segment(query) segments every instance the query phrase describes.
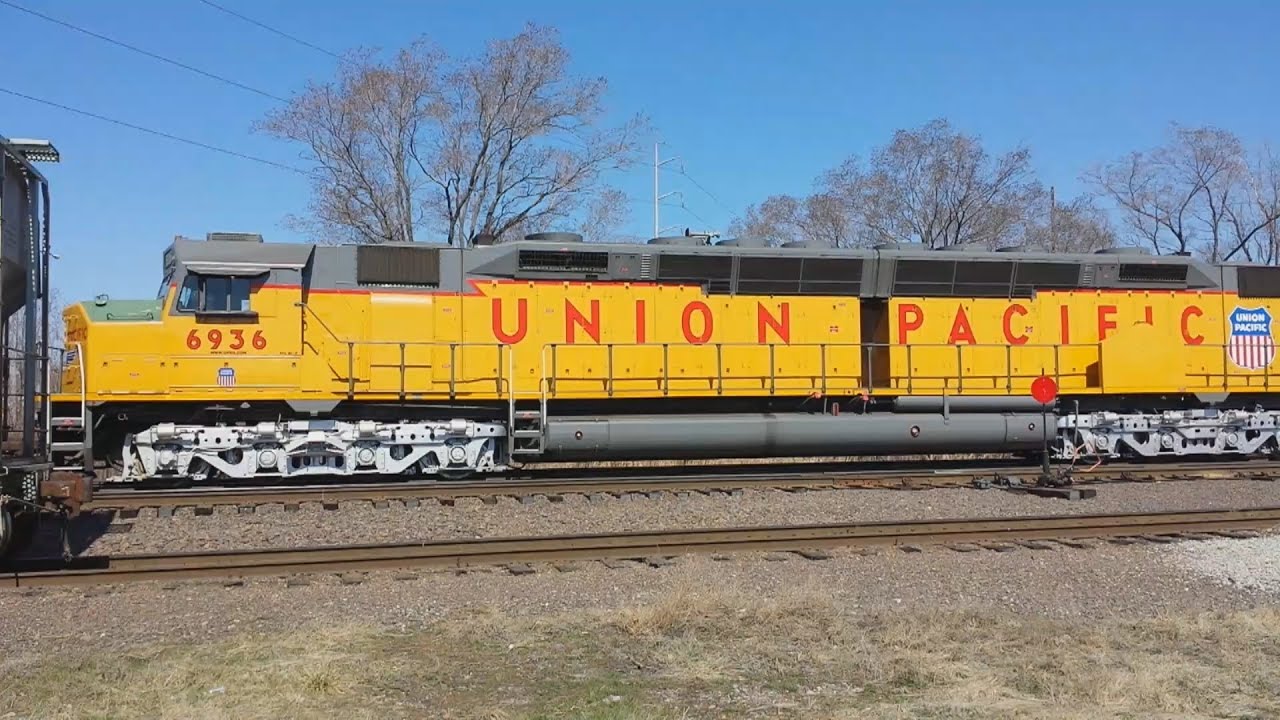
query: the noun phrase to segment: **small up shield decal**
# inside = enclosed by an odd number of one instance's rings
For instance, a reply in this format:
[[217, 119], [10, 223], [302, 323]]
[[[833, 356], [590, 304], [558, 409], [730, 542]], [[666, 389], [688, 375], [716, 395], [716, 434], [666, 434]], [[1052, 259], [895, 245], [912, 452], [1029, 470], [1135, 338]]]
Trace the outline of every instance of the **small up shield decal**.
[[1228, 355], [1231, 361], [1239, 367], [1248, 370], [1259, 370], [1269, 367], [1276, 357], [1276, 344], [1272, 335], [1272, 316], [1266, 308], [1242, 308], [1237, 306], [1229, 317], [1230, 331], [1228, 342]]

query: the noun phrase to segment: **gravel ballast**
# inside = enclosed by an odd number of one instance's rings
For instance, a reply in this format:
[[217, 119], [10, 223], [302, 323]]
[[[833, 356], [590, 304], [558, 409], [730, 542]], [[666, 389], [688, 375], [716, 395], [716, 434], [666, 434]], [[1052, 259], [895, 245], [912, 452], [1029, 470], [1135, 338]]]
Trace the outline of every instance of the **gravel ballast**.
[[347, 503], [337, 510], [325, 510], [318, 504], [305, 504], [297, 512], [286, 512], [282, 506], [263, 506], [248, 514], [233, 508], [220, 508], [212, 515], [198, 516], [187, 507], [172, 517], [157, 517], [154, 509], [144, 510], [125, 532], [103, 533], [105, 521], [82, 531], [78, 549], [91, 555], [357, 543], [403, 542], [416, 540], [589, 533], [687, 528], [951, 518], [1224, 509], [1280, 505], [1280, 484], [1261, 481], [1208, 480], [1164, 483], [1111, 484], [1099, 487], [1097, 498], [1074, 502], [995, 490], [939, 489], [916, 491], [888, 490], [835, 490], [798, 493], [748, 490], [736, 495], [670, 494], [628, 499], [593, 499], [569, 494], [557, 503], [541, 497], [528, 505], [512, 498], [498, 498], [494, 505], [475, 499], [459, 499], [452, 508], [426, 500], [412, 508], [395, 501], [382, 510], [366, 503]]
[[1218, 540], [1181, 544], [1171, 550], [1168, 557], [1181, 566], [1219, 586], [1232, 587], [1280, 595], [1280, 536], [1268, 535], [1256, 538], [1236, 540]]
[[598, 561], [536, 566], [533, 574], [515, 576], [497, 567], [459, 574], [449, 571], [388, 571], [359, 575], [320, 574], [301, 578], [251, 578], [241, 581], [154, 583], [109, 587], [0, 590], [0, 633], [17, 658], [52, 641], [124, 651], [138, 643], [208, 639], [243, 631], [284, 631], [317, 623], [361, 621], [406, 631], [455, 614], [497, 611], [516, 615], [633, 606], [685, 587], [730, 590], [751, 596], [771, 596], [797, 589], [829, 594], [835, 602], [861, 613], [888, 610], [970, 610], [1055, 617], [1145, 616], [1160, 612], [1238, 609], [1268, 601], [1264, 595], [1208, 582], [1178, 564], [1161, 560], [1171, 547], [1142, 545], [1117, 546], [1103, 543], [1093, 548], [964, 552], [929, 546], [917, 553], [884, 548], [869, 555], [836, 548], [829, 560], [806, 560], [789, 553], [749, 553], [718, 560], [710, 556], [685, 556], [659, 568], [632, 562], [611, 568]]

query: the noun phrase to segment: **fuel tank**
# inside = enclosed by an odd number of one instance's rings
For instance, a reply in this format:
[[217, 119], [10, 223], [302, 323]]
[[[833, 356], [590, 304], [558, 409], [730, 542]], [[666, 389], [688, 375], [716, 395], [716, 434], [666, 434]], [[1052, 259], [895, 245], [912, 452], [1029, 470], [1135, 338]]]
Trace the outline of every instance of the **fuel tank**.
[[[1041, 413], [952, 413], [948, 416], [926, 413], [842, 415], [796, 413], [689, 415], [566, 416], [547, 419], [543, 458], [550, 460], [624, 460], [823, 455], [853, 455], [1016, 452], [1041, 449], [1047, 435]], [[1053, 436], [1054, 418], [1048, 415], [1049, 437]]]

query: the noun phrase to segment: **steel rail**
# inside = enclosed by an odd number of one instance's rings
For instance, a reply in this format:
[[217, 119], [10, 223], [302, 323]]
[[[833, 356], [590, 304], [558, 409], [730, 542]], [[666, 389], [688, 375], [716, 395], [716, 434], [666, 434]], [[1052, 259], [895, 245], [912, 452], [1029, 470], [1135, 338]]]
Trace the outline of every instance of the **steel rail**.
[[440, 541], [145, 555], [129, 555], [84, 559], [101, 566], [30, 572], [15, 570], [7, 572], [15, 586], [104, 584], [145, 581], [378, 570], [419, 567], [457, 567], [583, 559], [671, 557], [686, 554], [772, 550], [777, 551], [856, 546], [970, 543], [1135, 536], [1190, 539], [1237, 530], [1263, 530], [1280, 525], [1280, 506], [1227, 510], [931, 520], [725, 528]]
[[[480, 497], [667, 492], [728, 491], [742, 489], [806, 489], [901, 488], [916, 489], [969, 486], [978, 481], [1013, 477], [1030, 484], [1038, 475], [1039, 467], [1022, 464], [892, 469], [770, 472], [757, 469], [749, 473], [709, 473], [660, 476], [627, 476], [595, 479], [550, 477], [545, 479], [462, 482], [441, 481], [292, 486], [270, 486], [98, 491], [87, 509], [124, 510], [165, 507], [196, 507], [318, 502], [377, 501], [412, 498], [455, 499]], [[1167, 463], [1103, 466], [1090, 473], [1072, 476], [1072, 484], [1083, 485], [1109, 482], [1252, 477], [1280, 478], [1280, 465], [1271, 461], [1246, 461], [1219, 463]]]

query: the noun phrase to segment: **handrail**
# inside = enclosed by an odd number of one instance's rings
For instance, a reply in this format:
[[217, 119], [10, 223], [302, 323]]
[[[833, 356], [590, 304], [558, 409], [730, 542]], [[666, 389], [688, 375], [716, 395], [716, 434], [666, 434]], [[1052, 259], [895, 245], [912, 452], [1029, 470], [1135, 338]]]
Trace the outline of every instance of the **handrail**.
[[[990, 382], [995, 390], [1002, 386], [1012, 392], [1016, 380], [1030, 380], [1042, 373], [1049, 374], [1061, 383], [1063, 376], [1061, 357], [1063, 348], [1090, 350], [1100, 357], [1100, 343], [1083, 343], [1063, 346], [1057, 343], [1029, 343], [1017, 346], [998, 343], [971, 344], [927, 343], [896, 344], [840, 341], [783, 343], [724, 342], [697, 344], [648, 342], [568, 343], [544, 343], [541, 354], [541, 382], [544, 393], [555, 398], [560, 381], [603, 381], [603, 391], [610, 396], [616, 395], [615, 357], [617, 348], [661, 348], [660, 376], [627, 378], [635, 380], [658, 380], [660, 394], [670, 395], [673, 382], [671, 352], [701, 352], [715, 353], [716, 368], [713, 373], [687, 378], [711, 383], [710, 391], [723, 395], [734, 381], [757, 380], [763, 383], [761, 390], [776, 394], [782, 383], [808, 377], [821, 386], [821, 393], [826, 395], [831, 380], [837, 379], [828, 372], [832, 351], [845, 350], [857, 351], [862, 364], [858, 371], [837, 376], [871, 389], [879, 379], [884, 387], [904, 387], [910, 393], [939, 380], [945, 389], [962, 392], [972, 383], [980, 385]], [[561, 354], [577, 352], [603, 352], [606, 377], [582, 377], [575, 374], [561, 374]], [[768, 371], [747, 375], [726, 374], [725, 356], [736, 350], [768, 353]], [[821, 368], [820, 376], [808, 373], [779, 373], [779, 354], [793, 350], [816, 350]], [[1001, 350], [1005, 361], [1002, 367], [994, 366], [995, 372], [965, 374], [964, 364], [974, 351]], [[950, 360], [937, 360], [944, 367], [955, 367], [945, 374], [916, 373], [914, 367], [921, 354], [931, 351], [952, 353]], [[897, 357], [896, 365], [903, 360], [897, 353], [905, 353], [906, 372], [876, 378], [875, 362]], [[1017, 371], [1018, 355], [1040, 357], [1043, 367], [1034, 371]]]
[[335, 341], [342, 343], [350, 342], [339, 337], [327, 324], [320, 315], [313, 310], [306, 302], [300, 301], [294, 304], [303, 310], [303, 314], [310, 313], [329, 334]]

